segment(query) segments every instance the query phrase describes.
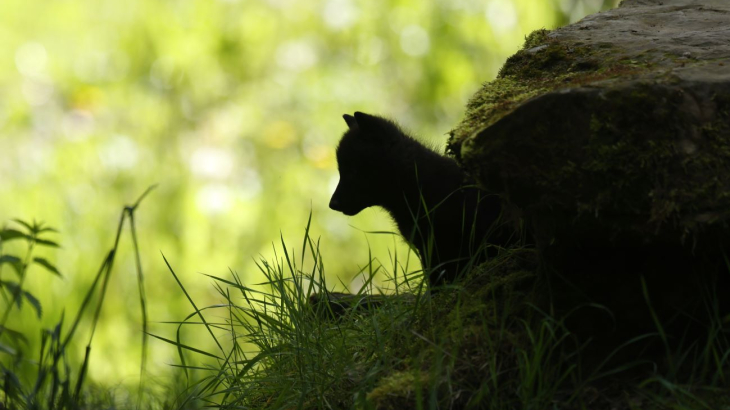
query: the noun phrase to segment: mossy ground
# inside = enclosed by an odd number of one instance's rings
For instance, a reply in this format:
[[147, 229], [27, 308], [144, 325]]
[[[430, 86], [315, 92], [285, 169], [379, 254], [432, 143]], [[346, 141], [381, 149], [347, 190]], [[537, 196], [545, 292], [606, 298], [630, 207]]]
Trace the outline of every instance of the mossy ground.
[[[592, 354], [592, 341], [578, 339], [565, 325], [564, 319], [550, 312], [546, 288], [536, 279], [540, 268], [536, 250], [516, 247], [478, 267], [457, 284], [449, 286], [430, 296], [408, 293], [386, 297], [375, 310], [360, 309], [342, 312], [335, 318], [322, 315], [323, 304], [311, 305], [306, 291], [283, 277], [271, 277], [273, 287], [285, 292], [266, 299], [270, 304], [266, 313], [237, 305], [233, 311], [250, 313], [251, 323], [233, 323], [233, 327], [244, 326], [251, 332], [238, 337], [254, 341], [261, 349], [255, 358], [239, 359], [222, 366], [210, 391], [196, 391], [197, 398], [213, 401], [222, 408], [310, 409], [333, 408], [381, 409], [428, 408], [481, 409], [629, 409], [700, 408], [730, 406], [730, 393], [725, 386], [728, 361], [709, 362], [710, 378], [695, 378], [700, 372], [672, 374], [638, 368], [635, 362], [584, 364], [582, 358]], [[678, 360], [697, 352], [676, 352]], [[712, 344], [727, 343], [726, 339], [718, 338]]]

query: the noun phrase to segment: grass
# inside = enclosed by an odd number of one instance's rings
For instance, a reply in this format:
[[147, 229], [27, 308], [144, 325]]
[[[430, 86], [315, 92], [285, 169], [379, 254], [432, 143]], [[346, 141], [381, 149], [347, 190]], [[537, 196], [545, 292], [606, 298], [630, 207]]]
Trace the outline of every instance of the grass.
[[[424, 272], [408, 270], [408, 258], [394, 253], [386, 265], [371, 256], [358, 273], [365, 276], [365, 286], [351, 296], [332, 292], [337, 285], [326, 281], [324, 258], [318, 242], [310, 234], [311, 215], [301, 243], [293, 247], [280, 240], [273, 259], [260, 258], [256, 264], [267, 280], [255, 285], [245, 284], [238, 273], [210, 277], [221, 298], [221, 304], [199, 307], [176, 273], [174, 263], [162, 256], [193, 311], [177, 323], [176, 337], [150, 336], [177, 348], [179, 385], [169, 379], [161, 382], [166, 390], [153, 393], [148, 386], [155, 382], [145, 375], [146, 352], [140, 360], [140, 384], [137, 392], [126, 392], [86, 383], [89, 354], [123, 227], [128, 221], [135, 250], [141, 312], [146, 329], [144, 282], [133, 220], [139, 201], [122, 212], [114, 246], [106, 255], [76, 315], [43, 332], [41, 347], [34, 357], [23, 347], [25, 335], [2, 324], [0, 339], [3, 344], [1, 409], [219, 408], [224, 409], [523, 409], [688, 409], [730, 410], [730, 320], [717, 312], [717, 291], [711, 290], [707, 309], [715, 315], [706, 337], [671, 340], [657, 317], [655, 327], [618, 345], [596, 359], [594, 340], [578, 338], [566, 324], [572, 313], [559, 318], [543, 302], [536, 251], [524, 248], [505, 249], [496, 257], [466, 273], [462, 281], [430, 294], [423, 284]], [[2, 242], [25, 241], [28, 249], [22, 257], [2, 253], [0, 261], [18, 277], [14, 287], [1, 270], [6, 319], [11, 309], [26, 308], [41, 310], [39, 303], [22, 285], [31, 265], [61, 275], [50, 262], [32, 257], [35, 246], [56, 246], [46, 235], [54, 232], [40, 224], [16, 222], [24, 230], [2, 229]], [[71, 363], [67, 353], [71, 344], [80, 342], [76, 329], [81, 321], [92, 321], [91, 334], [81, 339], [87, 354], [82, 363]], [[617, 360], [623, 352], [656, 340], [663, 354], [642, 360]], [[210, 336], [212, 348], [191, 345], [184, 340], [184, 327], [193, 327]], [[392, 291], [383, 294], [373, 283], [373, 276], [383, 271], [392, 283]], [[19, 373], [32, 367], [35, 378], [27, 382]], [[149, 333], [145, 331], [139, 339], [145, 352]], [[651, 308], [650, 292], [645, 288], [646, 303]]]
[[[2, 372], [0, 399], [0, 409], [91, 409], [114, 408], [120, 403], [119, 392], [89, 384], [87, 380], [87, 373], [95, 332], [100, 316], [124, 225], [128, 222], [135, 254], [143, 330], [140, 342], [143, 352], [140, 362], [140, 374], [139, 387], [134, 398], [126, 397], [121, 401], [133, 403], [129, 406], [140, 408], [158, 400], [154, 398], [145, 399], [145, 367], [147, 360], [147, 318], [143, 271], [141, 266], [135, 224], [135, 212], [142, 201], [154, 187], [149, 187], [133, 205], [124, 207], [121, 214], [113, 247], [105, 256], [76, 314], [68, 320], [63, 312], [56, 325], [49, 329], [42, 329], [39, 352], [29, 351], [29, 336], [8, 326], [8, 320], [15, 309], [21, 309], [29, 305], [36, 311], [39, 319], [44, 311], [39, 301], [24, 285], [32, 266], [39, 266], [54, 275], [61, 276], [59, 270], [47, 260], [33, 256], [36, 247], [59, 247], [58, 243], [46, 237], [58, 231], [39, 222], [30, 223], [20, 220], [13, 220], [18, 229], [5, 227], [0, 231], [0, 292], [3, 296], [4, 308], [0, 325], [0, 368]], [[76, 331], [82, 321], [91, 321], [91, 331], [86, 340], [85, 355], [82, 363], [72, 363], [69, 352], [82, 336]], [[3, 247], [10, 241], [25, 242], [25, 254], [21, 257], [4, 251]], [[5, 274], [9, 269], [11, 276]], [[13, 272], [17, 280], [13, 280]]]
[[[497, 257], [473, 270], [462, 282], [429, 295], [422, 285], [423, 272], [405, 272], [394, 254], [387, 270], [396, 290], [391, 294], [380, 294], [372, 285], [373, 274], [387, 268], [372, 258], [361, 270], [368, 284], [345, 303], [325, 279], [325, 266], [318, 242], [311, 237], [308, 222], [301, 246], [292, 247], [281, 241], [274, 260], [261, 259], [257, 264], [267, 281], [256, 285], [246, 285], [235, 271], [228, 277], [210, 276], [224, 303], [200, 309], [191, 299], [192, 313], [179, 326], [196, 316], [217, 347], [215, 351], [205, 351], [185, 344], [183, 339], [165, 340], [178, 348], [182, 369], [208, 372], [203, 378], [188, 381], [188, 390], [180, 404], [199, 402], [220, 409], [254, 408], [259, 409], [462, 409], [730, 409], [730, 348], [728, 323], [717, 315], [705, 338], [694, 338], [692, 343], [669, 344], [661, 324], [622, 343], [596, 360], [583, 360], [592, 355], [593, 341], [577, 338], [565, 324], [568, 317], [556, 317], [538, 304], [536, 283], [537, 259], [534, 250], [519, 248], [505, 250]], [[616, 361], [622, 352], [638, 348], [651, 339], [664, 345], [665, 355], [641, 360]], [[207, 367], [192, 364], [191, 355], [201, 355], [195, 361], [211, 359]], [[222, 311], [214, 322], [204, 319], [212, 311]], [[178, 281], [182, 291], [187, 295], [184, 285]]]

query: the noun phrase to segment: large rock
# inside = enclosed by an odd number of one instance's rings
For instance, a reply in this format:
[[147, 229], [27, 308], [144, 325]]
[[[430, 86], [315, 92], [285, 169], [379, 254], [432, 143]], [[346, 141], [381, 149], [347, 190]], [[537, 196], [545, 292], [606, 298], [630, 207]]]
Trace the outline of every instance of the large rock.
[[[730, 235], [727, 228], [730, 217], [730, 2], [723, 0], [625, 0], [619, 8], [589, 16], [579, 22], [550, 32], [541, 30], [529, 35], [522, 50], [507, 60], [497, 79], [484, 85], [469, 103], [464, 121], [451, 133], [449, 150], [486, 189], [503, 195], [507, 217], [523, 219], [531, 230], [560, 304], [567, 310], [578, 304], [596, 302], [609, 307], [615, 315], [611, 322], [635, 330], [653, 322], [647, 299], [661, 318], [669, 320], [679, 314], [694, 314], [703, 309], [709, 293], [730, 292], [730, 275], [723, 251], [730, 253]], [[592, 321], [597, 328], [605, 328], [606, 322]]]

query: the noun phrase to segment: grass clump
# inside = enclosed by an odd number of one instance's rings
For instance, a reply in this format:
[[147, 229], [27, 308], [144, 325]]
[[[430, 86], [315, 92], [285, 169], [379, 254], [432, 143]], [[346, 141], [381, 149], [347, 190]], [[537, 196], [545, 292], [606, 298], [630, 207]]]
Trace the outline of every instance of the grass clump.
[[[459, 282], [429, 293], [423, 286], [423, 272], [407, 272], [395, 254], [388, 268], [372, 257], [358, 272], [368, 278], [360, 291], [350, 295], [332, 292], [334, 287], [326, 282], [323, 257], [318, 242], [311, 237], [308, 222], [302, 243], [294, 249], [282, 240], [272, 260], [258, 259], [258, 267], [267, 279], [256, 285], [245, 284], [235, 271], [228, 277], [210, 276], [224, 303], [199, 307], [188, 293], [169, 262], [168, 266], [194, 310], [177, 324], [176, 338], [157, 337], [178, 349], [180, 376], [185, 378], [185, 391], [132, 397], [85, 383], [86, 361], [78, 367], [68, 360], [67, 352], [79, 321], [90, 315], [95, 324], [123, 224], [129, 219], [135, 241], [133, 213], [137, 206], [124, 208], [114, 248], [107, 255], [81, 308], [69, 325], [62, 318], [56, 327], [44, 331], [38, 360], [28, 360], [18, 331], [3, 327], [2, 340], [6, 348], [16, 337], [15, 354], [4, 351], [3, 371], [2, 406], [8, 409], [94, 409], [128, 407], [147, 408], [181, 409], [207, 407], [226, 409], [398, 409], [402, 408], [505, 409], [730, 409], [730, 324], [726, 318], [716, 317], [705, 337], [677, 344], [667, 338], [663, 323], [615, 346], [596, 360], [593, 340], [578, 337], [568, 324], [573, 311], [561, 316], [552, 313], [549, 288], [540, 280], [541, 263], [535, 249], [510, 248], [469, 272]], [[27, 274], [33, 246], [54, 246], [43, 225], [18, 222], [25, 230], [3, 229], [3, 241], [24, 240], [29, 250], [23, 258], [3, 253], [1, 261], [21, 275]], [[622, 352], [653, 338], [664, 350], [659, 358], [617, 360]], [[180, 330], [189, 324], [210, 335], [214, 347], [210, 350], [185, 343]], [[6, 299], [18, 309], [17, 299], [24, 298], [23, 306], [35, 306], [32, 298], [3, 282]], [[373, 285], [373, 276], [386, 269], [395, 291], [381, 294]], [[36, 378], [27, 382], [18, 369], [33, 366]], [[52, 263], [34, 262], [55, 275]], [[89, 295], [100, 294], [98, 305], [92, 306]], [[141, 377], [140, 391], [146, 391], [148, 379]], [[594, 309], [600, 306], [576, 306], [575, 310]], [[85, 351], [91, 350], [92, 333]]]
[[[87, 382], [87, 373], [95, 330], [99, 320], [124, 225], [128, 220], [136, 256], [143, 330], [141, 341], [145, 353], [147, 348], [146, 326], [147, 320], [143, 276], [139, 255], [134, 213], [150, 187], [134, 205], [123, 208], [113, 247], [105, 256], [91, 286], [85, 295], [78, 311], [70, 320], [62, 312], [57, 323], [50, 328], [41, 329], [39, 347], [31, 344], [32, 336], [9, 325], [13, 312], [29, 307], [36, 313], [38, 320], [44, 314], [54, 313], [53, 309], [43, 308], [40, 301], [24, 285], [29, 274], [48, 273], [57, 277], [63, 276], [55, 265], [45, 258], [34, 256], [36, 248], [45, 247], [58, 248], [59, 244], [48, 236], [58, 233], [55, 229], [37, 221], [31, 223], [17, 219], [13, 219], [14, 225], [0, 229], [0, 293], [3, 299], [4, 307], [0, 322], [0, 369], [2, 373], [0, 396], [0, 409], [95, 409], [116, 408], [120, 402], [135, 402], [138, 408], [143, 405], [146, 353], [141, 358], [140, 383], [136, 398], [118, 397], [116, 391], [102, 388]], [[81, 322], [91, 320], [91, 331], [86, 342], [85, 355], [82, 363], [75, 363], [70, 358], [70, 349], [75, 348], [80, 336], [77, 330]], [[155, 403], [154, 407], [166, 406], [154, 398], [144, 399], [145, 406]], [[47, 272], [37, 272], [36, 267], [40, 268]]]
[[[185, 390], [146, 396], [143, 355], [139, 391], [135, 396], [85, 383], [93, 330], [86, 345], [86, 357], [80, 366], [70, 362], [67, 352], [81, 320], [92, 318], [92, 330], [97, 322], [124, 223], [129, 220], [135, 249], [134, 211], [139, 203], [123, 210], [114, 246], [105, 258], [76, 316], [68, 323], [62, 318], [54, 328], [43, 330], [38, 358], [31, 359], [22, 333], [5, 325], [13, 310], [29, 306], [40, 316], [43, 311], [37, 299], [21, 284], [34, 264], [53, 275], [61, 275], [50, 261], [32, 256], [35, 246], [58, 246], [46, 236], [55, 231], [40, 224], [15, 221], [19, 228], [4, 228], [0, 233], [3, 242], [21, 241], [26, 243], [26, 254], [2, 253], [0, 260], [18, 279], [17, 283], [1, 276], [6, 305], [0, 334], [4, 356], [1, 401], [3, 409], [97, 409], [125, 407], [177, 409], [208, 407], [224, 409], [402, 409], [592, 409], [730, 409], [730, 321], [717, 315], [704, 337], [672, 341], [657, 316], [656, 327], [603, 351], [597, 358], [594, 340], [579, 337], [568, 324], [574, 311], [561, 316], [552, 312], [551, 292], [540, 276], [541, 263], [535, 250], [518, 247], [502, 250], [498, 256], [466, 273], [460, 282], [430, 292], [424, 288], [424, 272], [407, 272], [395, 254], [388, 268], [372, 257], [358, 272], [368, 278], [359, 293], [337, 294], [327, 281], [320, 244], [310, 236], [311, 215], [302, 242], [296, 249], [281, 241], [272, 260], [258, 259], [258, 267], [267, 279], [258, 285], [247, 285], [235, 271], [228, 277], [210, 276], [224, 303], [199, 308], [167, 260], [169, 268], [194, 311], [177, 324], [176, 338], [155, 337], [177, 348]], [[182, 326], [197, 326], [213, 340], [213, 350], [192, 346], [182, 339]], [[653, 339], [660, 348], [661, 355], [619, 360], [624, 352]], [[394, 292], [380, 293], [373, 285], [373, 276], [384, 270], [394, 284]], [[145, 302], [142, 271], [138, 268], [143, 319]], [[575, 311], [599, 308], [587, 305], [575, 307]], [[710, 295], [707, 309], [718, 309]], [[93, 294], [99, 295], [97, 305], [91, 303]], [[651, 311], [650, 296], [645, 286], [646, 299]]]
[[[593, 340], [579, 338], [566, 323], [572, 313], [559, 317], [550, 312], [549, 289], [538, 279], [539, 264], [536, 252], [526, 248], [505, 249], [500, 255], [470, 272], [461, 282], [428, 294], [419, 281], [424, 272], [403, 272], [395, 260], [388, 270], [397, 292], [373, 295], [372, 275], [387, 268], [372, 259], [360, 272], [368, 277], [367, 285], [354, 298], [359, 308], [338, 310], [341, 294], [326, 295], [333, 289], [325, 280], [323, 259], [318, 242], [310, 237], [308, 226], [298, 253], [282, 241], [275, 260], [260, 260], [257, 264], [267, 280], [255, 286], [244, 284], [236, 272], [230, 279], [212, 276], [224, 303], [213, 308], [225, 311], [216, 323], [201, 321], [221, 349], [211, 354], [187, 345], [179, 338], [171, 342], [180, 349], [184, 369], [202, 369], [184, 357], [191, 352], [215, 359], [204, 378], [190, 382], [187, 402], [201, 401], [216, 408], [307, 409], [397, 409], [402, 408], [533, 409], [688, 408], [722, 408], [727, 405], [727, 377], [730, 367], [727, 323], [719, 321], [704, 345], [685, 346], [667, 353], [672, 360], [704, 364], [706, 368], [688, 367], [689, 373], [671, 372], [659, 362], [643, 367], [653, 359], [617, 361], [620, 353], [650, 338], [660, 339], [660, 332], [652, 329], [610, 349], [597, 360], [583, 360], [592, 354]], [[203, 314], [208, 308], [195, 308], [190, 317]], [[597, 308], [593, 306], [577, 306], [575, 310]], [[338, 303], [311, 303], [333, 300]]]

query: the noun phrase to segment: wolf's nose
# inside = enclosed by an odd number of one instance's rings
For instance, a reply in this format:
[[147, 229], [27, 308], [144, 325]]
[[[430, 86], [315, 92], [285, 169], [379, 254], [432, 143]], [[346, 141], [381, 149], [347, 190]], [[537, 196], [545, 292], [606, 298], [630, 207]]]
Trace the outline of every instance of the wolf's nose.
[[329, 204], [330, 209], [337, 211], [341, 210], [340, 209], [340, 205], [339, 201], [335, 198], [332, 198]]

